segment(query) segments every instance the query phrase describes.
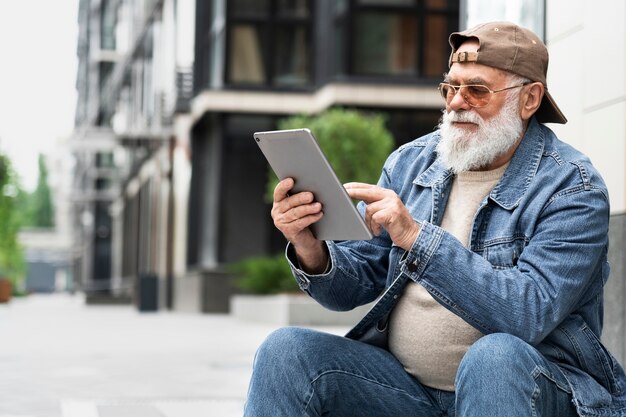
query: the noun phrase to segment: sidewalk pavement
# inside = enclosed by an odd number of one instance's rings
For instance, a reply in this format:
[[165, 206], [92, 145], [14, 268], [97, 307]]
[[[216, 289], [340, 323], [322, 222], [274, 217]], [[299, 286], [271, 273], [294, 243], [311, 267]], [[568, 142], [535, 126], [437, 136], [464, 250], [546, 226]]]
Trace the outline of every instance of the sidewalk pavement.
[[[229, 316], [170, 312], [140, 313], [132, 306], [87, 306], [82, 295], [52, 294], [13, 299], [9, 304], [0, 305], [0, 417], [228, 417], [241, 416], [255, 351], [264, 338], [278, 326], [244, 322]], [[318, 329], [337, 334], [344, 334], [348, 329], [344, 327], [325, 327]]]

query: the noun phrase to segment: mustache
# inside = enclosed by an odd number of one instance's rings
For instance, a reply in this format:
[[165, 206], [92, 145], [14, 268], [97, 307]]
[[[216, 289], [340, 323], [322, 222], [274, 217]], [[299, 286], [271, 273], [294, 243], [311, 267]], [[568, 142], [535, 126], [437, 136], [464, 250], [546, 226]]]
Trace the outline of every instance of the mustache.
[[483, 121], [479, 115], [474, 112], [462, 111], [464, 112], [458, 112], [453, 110], [448, 113], [444, 113], [444, 122], [451, 123], [455, 122], [472, 123], [476, 124], [481, 125]]

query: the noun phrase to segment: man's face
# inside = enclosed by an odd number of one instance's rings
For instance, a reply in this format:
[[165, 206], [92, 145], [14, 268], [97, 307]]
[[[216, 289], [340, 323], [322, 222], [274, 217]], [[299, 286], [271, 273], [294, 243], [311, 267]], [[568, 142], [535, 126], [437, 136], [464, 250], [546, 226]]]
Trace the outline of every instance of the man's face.
[[[478, 108], [472, 107], [465, 101], [461, 94], [457, 94], [447, 103], [440, 126], [442, 138], [437, 150], [445, 163], [456, 172], [497, 168], [510, 160], [517, 144], [522, 135], [524, 126], [520, 115], [519, 96], [519, 88], [492, 94], [487, 106]], [[493, 90], [511, 86], [509, 76], [503, 71], [479, 64], [471, 63], [454, 63], [444, 82], [454, 85], [482, 84]], [[467, 41], [457, 51], [477, 51], [478, 45], [477, 41]]]
[[[497, 90], [508, 86], [508, 76], [504, 71], [477, 63], [454, 63], [451, 67], [446, 77], [445, 82], [455, 85], [474, 85], [472, 84], [484, 85], [493, 90]], [[465, 111], [473, 111], [486, 121], [498, 114], [505, 101], [507, 93], [498, 93], [492, 94], [489, 104], [480, 108], [474, 108], [468, 105], [459, 93], [446, 106], [447, 112], [454, 111], [458, 112]], [[479, 46], [478, 41], [474, 40], [468, 40], [458, 48], [457, 52], [476, 52]], [[476, 126], [469, 123], [459, 123], [457, 127], [470, 130], [475, 130]]]

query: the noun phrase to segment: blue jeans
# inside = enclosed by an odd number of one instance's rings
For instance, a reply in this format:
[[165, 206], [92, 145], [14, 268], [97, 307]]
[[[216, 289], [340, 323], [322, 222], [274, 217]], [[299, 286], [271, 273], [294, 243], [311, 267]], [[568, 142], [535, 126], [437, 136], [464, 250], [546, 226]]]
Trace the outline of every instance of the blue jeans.
[[273, 332], [260, 347], [256, 355], [244, 415], [248, 417], [307, 416], [389, 416], [396, 417], [413, 416], [514, 417], [519, 416], [568, 417], [576, 415], [568, 385], [557, 368], [532, 347], [516, 337], [505, 334], [492, 334], [479, 339], [469, 350], [461, 362], [456, 379], [457, 392], [446, 392], [424, 386], [406, 372], [400, 363], [388, 351], [349, 339], [308, 329], [284, 328]]

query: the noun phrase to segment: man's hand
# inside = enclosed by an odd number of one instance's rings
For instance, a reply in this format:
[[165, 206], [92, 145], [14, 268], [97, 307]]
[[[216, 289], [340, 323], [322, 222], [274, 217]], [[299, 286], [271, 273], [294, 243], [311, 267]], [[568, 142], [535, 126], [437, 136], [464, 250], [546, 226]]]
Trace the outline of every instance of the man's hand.
[[288, 194], [294, 185], [294, 179], [288, 178], [280, 182], [276, 187], [273, 195], [274, 199], [271, 214], [275, 226], [294, 247], [302, 268], [309, 273], [323, 273], [328, 261], [328, 256], [323, 243], [315, 238], [309, 226], [321, 219], [323, 215], [321, 203], [315, 201], [312, 192], [302, 192], [292, 195]]
[[373, 234], [379, 235], [382, 227], [388, 232], [394, 244], [408, 251], [412, 246], [419, 233], [420, 229], [419, 225], [414, 220], [406, 207], [394, 191], [369, 184], [352, 182], [344, 185], [348, 193], [351, 198], [364, 201], [367, 205], [365, 211], [365, 221]]

